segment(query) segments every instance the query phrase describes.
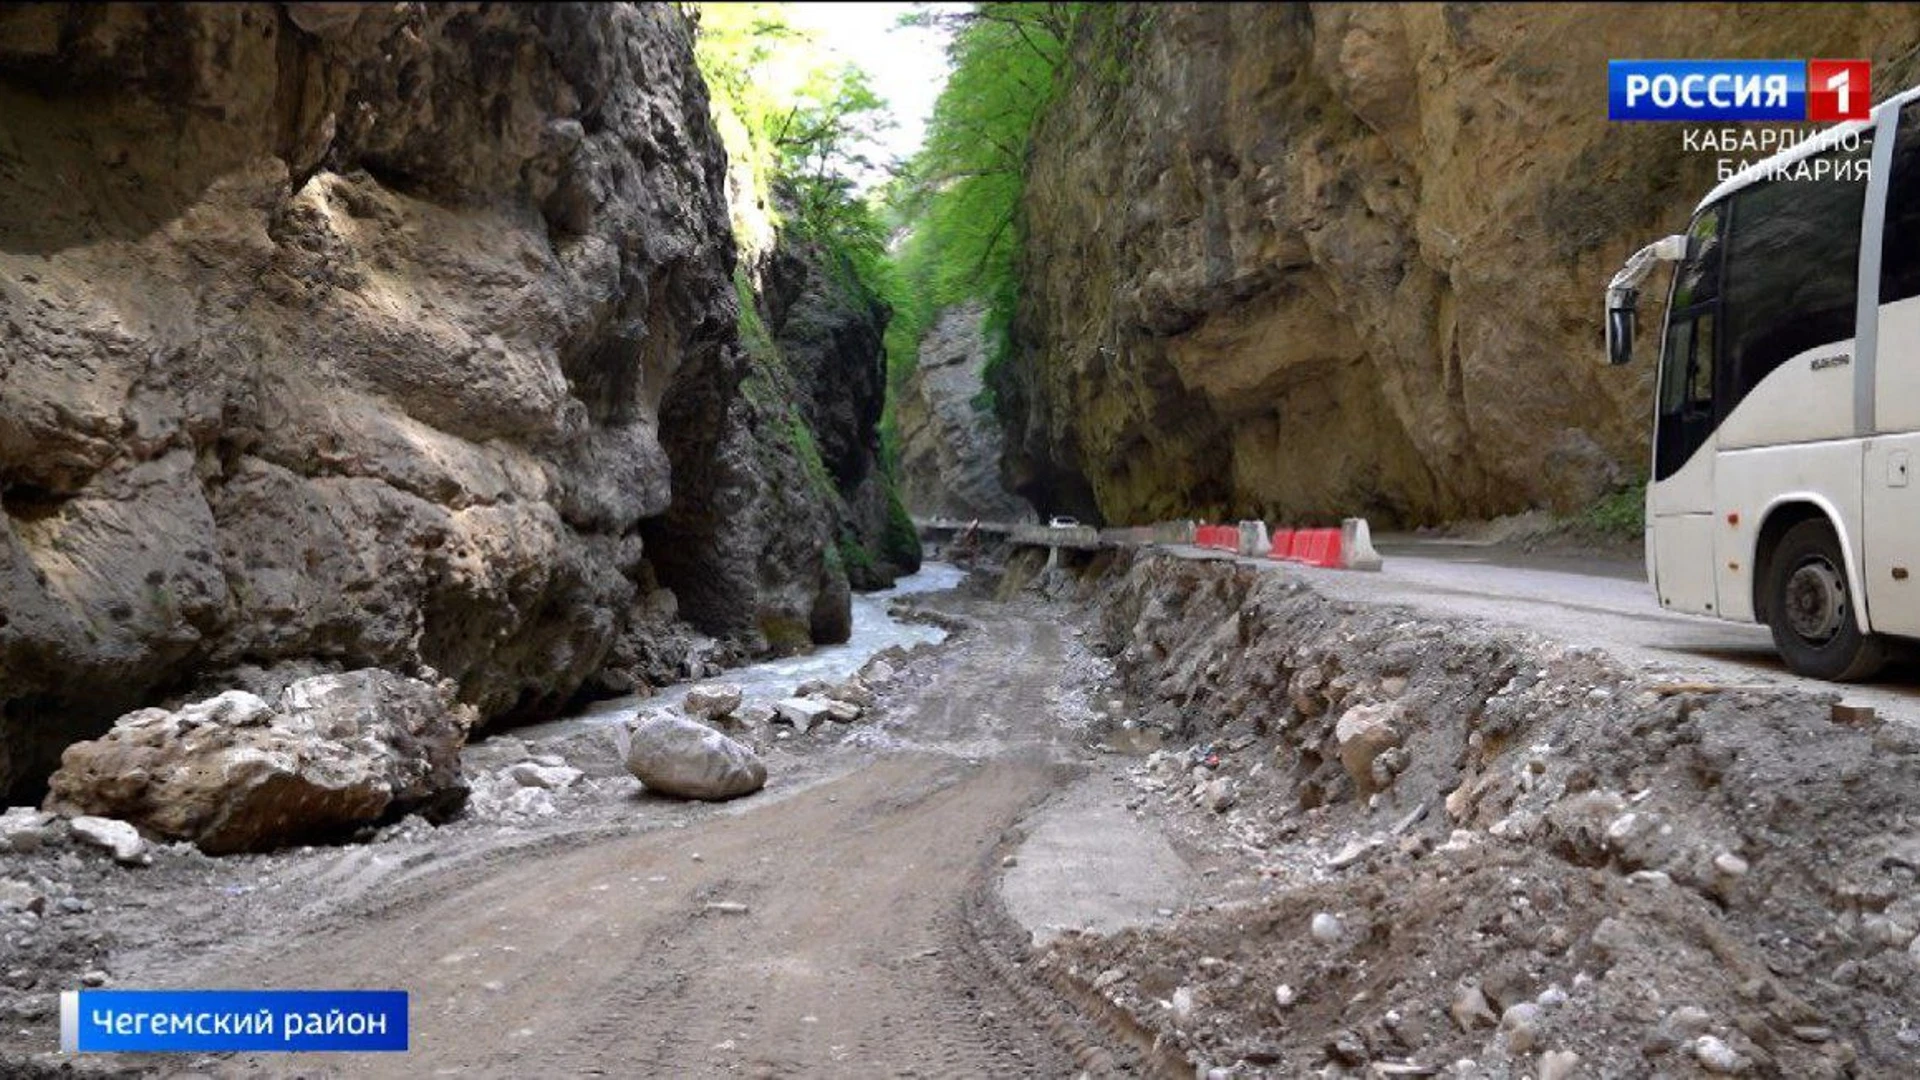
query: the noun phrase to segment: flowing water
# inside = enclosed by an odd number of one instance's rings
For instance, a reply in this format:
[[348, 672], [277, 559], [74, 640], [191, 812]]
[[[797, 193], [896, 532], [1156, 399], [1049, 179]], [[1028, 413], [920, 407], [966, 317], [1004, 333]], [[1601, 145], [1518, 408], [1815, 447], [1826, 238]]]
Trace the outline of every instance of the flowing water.
[[870, 593], [855, 593], [852, 599], [852, 630], [847, 643], [817, 647], [809, 653], [765, 661], [730, 670], [712, 678], [671, 684], [648, 695], [631, 695], [595, 702], [573, 718], [513, 731], [516, 736], [541, 736], [589, 725], [605, 725], [628, 719], [643, 710], [677, 705], [695, 682], [736, 684], [742, 688], [746, 701], [770, 701], [791, 695], [799, 684], [812, 680], [839, 682], [856, 673], [872, 656], [896, 644], [908, 649], [918, 644], [943, 642], [948, 632], [938, 627], [896, 619], [888, 613], [888, 603], [902, 597], [954, 588], [965, 578], [965, 571], [946, 563], [928, 563], [918, 573], [899, 579], [893, 588]]

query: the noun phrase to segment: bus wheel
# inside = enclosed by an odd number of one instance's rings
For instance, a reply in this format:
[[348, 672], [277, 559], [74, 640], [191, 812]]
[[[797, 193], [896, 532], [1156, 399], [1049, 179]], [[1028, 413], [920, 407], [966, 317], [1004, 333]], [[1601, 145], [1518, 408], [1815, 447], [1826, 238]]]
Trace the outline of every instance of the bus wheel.
[[1871, 678], [1885, 665], [1887, 654], [1884, 640], [1860, 631], [1838, 542], [1826, 520], [1813, 518], [1795, 525], [1784, 534], [1773, 554], [1767, 586], [1769, 626], [1777, 649], [1795, 673], [1832, 681], [1856, 681]]

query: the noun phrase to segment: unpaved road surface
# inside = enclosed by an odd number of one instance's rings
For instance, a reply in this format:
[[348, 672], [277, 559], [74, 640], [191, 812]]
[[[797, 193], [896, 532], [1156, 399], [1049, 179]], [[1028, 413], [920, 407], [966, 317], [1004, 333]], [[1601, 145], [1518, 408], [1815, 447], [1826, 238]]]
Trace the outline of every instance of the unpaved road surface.
[[[626, 795], [632, 828], [603, 819], [531, 840], [443, 839], [439, 852], [407, 859], [368, 848], [316, 853], [277, 874], [276, 896], [249, 909], [216, 909], [114, 960], [116, 985], [139, 987], [401, 988], [411, 992], [411, 1049], [407, 1054], [212, 1058], [186, 1063], [194, 1075], [407, 1076], [1067, 1076], [1077, 1072], [1071, 1022], [1034, 1005], [1035, 989], [1014, 990], [1028, 935], [1005, 918], [991, 883], [1018, 839], [1022, 815], [1086, 770], [1085, 731], [1073, 723], [1069, 633], [1052, 617], [1009, 617], [983, 605], [986, 621], [930, 659], [928, 675], [879, 726], [831, 747], [751, 799], [712, 808]], [[1078, 867], [1095, 892], [1099, 886], [1097, 858]], [[184, 1063], [153, 1057], [140, 1063], [171, 1073]]]
[[[974, 765], [943, 755], [911, 753], [885, 760], [757, 812], [713, 820], [697, 832], [658, 830], [475, 874], [448, 875], [378, 911], [251, 955], [219, 957], [194, 980], [208, 985], [368, 987], [400, 985], [412, 993], [412, 1050], [402, 1058], [371, 1055], [328, 1063], [340, 1075], [597, 1075], [675, 1077], [718, 1075], [1059, 1075], [1067, 1069], [1041, 1031], [982, 1019], [988, 1010], [1010, 1020], [1013, 1004], [970, 955], [961, 900], [978, 882], [1003, 829], [1049, 787], [1052, 770], [1044, 763], [998, 762]], [[237, 1065], [272, 1073], [286, 1063], [260, 1057]], [[744, 914], [708, 906], [745, 904]]]

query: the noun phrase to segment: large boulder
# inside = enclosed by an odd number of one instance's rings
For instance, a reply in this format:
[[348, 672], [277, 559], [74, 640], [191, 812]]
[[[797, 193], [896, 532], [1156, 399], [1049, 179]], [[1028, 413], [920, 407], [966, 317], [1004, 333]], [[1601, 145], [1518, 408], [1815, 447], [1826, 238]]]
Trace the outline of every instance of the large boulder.
[[765, 786], [766, 766], [750, 748], [705, 725], [666, 713], [655, 713], [616, 729], [624, 738], [622, 753], [629, 771], [651, 791], [683, 797], [710, 800], [725, 800], [754, 792]]
[[120, 819], [160, 838], [191, 841], [210, 854], [260, 850], [337, 835], [348, 829], [413, 812], [441, 818], [459, 809], [467, 794], [458, 759], [475, 713], [454, 702], [452, 684], [433, 685], [376, 668], [304, 679], [289, 685], [273, 703], [246, 691], [230, 691], [174, 711], [147, 708], [123, 716], [103, 738], [69, 746], [50, 782], [49, 811]]

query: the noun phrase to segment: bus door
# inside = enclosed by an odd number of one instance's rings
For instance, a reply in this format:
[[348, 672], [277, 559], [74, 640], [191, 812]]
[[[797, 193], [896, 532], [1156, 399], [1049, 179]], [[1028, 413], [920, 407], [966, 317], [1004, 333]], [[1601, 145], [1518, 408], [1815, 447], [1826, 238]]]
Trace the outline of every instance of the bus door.
[[1920, 637], [1920, 101], [1902, 109], [1889, 172], [1880, 266], [1874, 382], [1874, 435], [1869, 441], [1864, 468], [1865, 553], [1863, 575], [1872, 627], [1877, 632]]
[[1653, 473], [1648, 500], [1656, 591], [1664, 608], [1715, 615], [1714, 472], [1715, 386], [1719, 343], [1717, 329], [1725, 204], [1704, 210], [1690, 229], [1688, 256], [1675, 272], [1658, 375]]

